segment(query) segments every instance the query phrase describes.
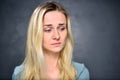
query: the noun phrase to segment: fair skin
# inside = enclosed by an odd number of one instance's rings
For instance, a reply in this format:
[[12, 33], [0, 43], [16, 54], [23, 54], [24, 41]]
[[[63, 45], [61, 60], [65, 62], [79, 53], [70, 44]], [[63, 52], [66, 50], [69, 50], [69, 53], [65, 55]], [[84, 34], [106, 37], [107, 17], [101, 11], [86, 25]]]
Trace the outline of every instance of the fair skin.
[[60, 73], [57, 63], [60, 53], [60, 52], [63, 48], [65, 44], [67, 36], [67, 31], [66, 22], [66, 18], [64, 14], [58, 11], [49, 11], [51, 12], [47, 12], [44, 17], [43, 22], [44, 25], [43, 30], [43, 48], [45, 59], [47, 69], [46, 69], [47, 71], [47, 75], [49, 79], [58, 79], [59, 75], [59, 71]]

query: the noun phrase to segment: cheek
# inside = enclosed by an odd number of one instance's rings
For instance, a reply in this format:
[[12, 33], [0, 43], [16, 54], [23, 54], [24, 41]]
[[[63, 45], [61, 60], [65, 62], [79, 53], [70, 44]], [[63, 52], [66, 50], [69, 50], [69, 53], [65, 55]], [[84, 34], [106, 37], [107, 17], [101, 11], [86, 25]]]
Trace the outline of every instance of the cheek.
[[45, 44], [49, 42], [50, 38], [50, 36], [45, 34], [43, 36], [43, 43]]
[[67, 32], [65, 32], [64, 34], [63, 32], [62, 39], [64, 41], [66, 41], [67, 37]]

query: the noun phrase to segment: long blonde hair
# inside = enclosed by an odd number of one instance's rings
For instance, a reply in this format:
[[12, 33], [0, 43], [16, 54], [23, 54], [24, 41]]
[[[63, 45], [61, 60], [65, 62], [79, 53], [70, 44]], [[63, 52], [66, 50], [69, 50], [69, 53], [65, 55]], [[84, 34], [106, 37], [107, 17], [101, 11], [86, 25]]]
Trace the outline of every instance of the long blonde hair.
[[26, 51], [26, 56], [24, 62], [23, 61], [24, 68], [23, 72], [21, 74], [21, 79], [30, 80], [38, 79], [42, 79], [43, 78], [45, 73], [44, 69], [45, 65], [43, 51], [42, 45], [43, 31], [43, 19], [45, 14], [50, 11], [54, 11], [57, 10], [64, 14], [66, 16], [67, 24], [67, 29], [68, 31], [67, 38], [65, 46], [61, 52], [58, 62], [58, 64], [60, 71], [60, 79], [65, 80], [75, 80], [76, 78], [76, 71], [72, 63], [72, 56], [74, 44], [73, 37], [71, 32], [70, 19], [67, 12], [66, 11], [59, 3], [51, 1], [52, 2], [47, 2], [37, 7], [34, 11], [31, 17], [28, 28], [27, 42]]

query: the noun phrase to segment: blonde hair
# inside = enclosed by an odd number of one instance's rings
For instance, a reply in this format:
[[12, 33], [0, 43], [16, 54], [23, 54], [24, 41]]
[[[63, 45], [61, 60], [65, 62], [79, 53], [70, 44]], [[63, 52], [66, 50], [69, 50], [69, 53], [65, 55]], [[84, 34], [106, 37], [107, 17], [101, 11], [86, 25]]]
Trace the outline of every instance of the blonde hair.
[[73, 37], [71, 32], [70, 19], [67, 12], [66, 11], [59, 3], [55, 2], [51, 1], [53, 2], [47, 2], [37, 7], [33, 13], [30, 20], [29, 25], [27, 38], [26, 55], [24, 62], [23, 61], [24, 68], [23, 72], [21, 74], [21, 79], [29, 80], [40, 79], [44, 78], [45, 77], [44, 73], [45, 71], [44, 67], [45, 67], [43, 51], [42, 45], [43, 31], [43, 19], [45, 14], [50, 11], [54, 11], [56, 10], [62, 13], [66, 16], [67, 24], [67, 29], [68, 31], [67, 38], [65, 46], [61, 52], [58, 62], [58, 64], [60, 71], [60, 79], [65, 80], [75, 80], [76, 78], [76, 71], [72, 63], [72, 56], [74, 44]]

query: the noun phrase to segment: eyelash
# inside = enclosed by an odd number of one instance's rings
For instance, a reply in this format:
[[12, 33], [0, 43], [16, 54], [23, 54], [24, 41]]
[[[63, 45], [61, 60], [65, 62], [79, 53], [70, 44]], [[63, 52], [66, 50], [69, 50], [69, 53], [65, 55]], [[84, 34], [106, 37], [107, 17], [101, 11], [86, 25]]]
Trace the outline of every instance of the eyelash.
[[[58, 30], [63, 31], [65, 30], [65, 27], [58, 27]], [[50, 29], [46, 29], [43, 31], [47, 32], [51, 32], [52, 30]]]
[[47, 30], [43, 30], [46, 32], [50, 32], [52, 30], [49, 29]]
[[59, 29], [62, 31], [65, 30], [65, 27], [63, 27]]

